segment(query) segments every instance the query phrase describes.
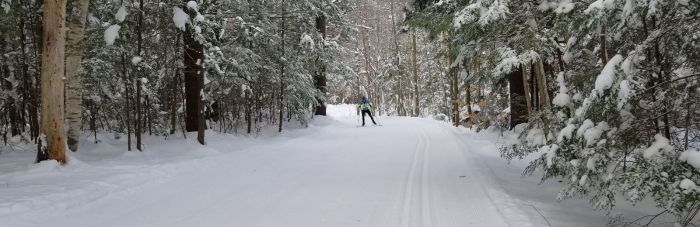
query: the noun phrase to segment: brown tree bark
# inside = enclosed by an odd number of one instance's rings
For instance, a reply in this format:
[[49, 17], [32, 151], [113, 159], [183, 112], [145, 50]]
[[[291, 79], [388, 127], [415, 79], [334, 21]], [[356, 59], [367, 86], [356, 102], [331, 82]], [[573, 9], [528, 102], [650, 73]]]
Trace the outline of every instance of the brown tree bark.
[[[321, 93], [321, 97], [316, 98], [318, 104], [315, 109], [315, 115], [321, 115], [325, 116], [326, 114], [325, 96], [327, 91], [326, 86], [327, 86], [326, 69], [325, 65], [318, 56], [316, 62], [318, 69], [314, 78], [315, 84], [316, 89]], [[325, 50], [326, 28], [327, 24], [327, 19], [324, 14], [320, 16], [316, 17], [316, 28], [322, 36], [321, 44], [322, 52]]]
[[41, 77], [41, 130], [45, 137], [46, 142], [42, 148], [46, 158], [50, 160], [55, 160], [62, 163], [66, 163], [65, 146], [66, 148], [64, 129], [64, 85], [65, 67], [64, 63], [65, 57], [65, 16], [66, 4], [65, 0], [52, 0], [48, 1], [44, 1], [43, 18], [43, 43]]
[[[541, 104], [541, 111], [545, 112], [549, 110], [551, 102], [549, 98], [549, 93], [547, 87], [547, 80], [546, 80], [544, 68], [542, 60], [540, 60], [535, 63], [535, 67], [534, 69], [537, 77], [538, 95], [540, 99], [539, 103]], [[541, 114], [541, 119], [544, 125], [545, 136], [549, 134], [549, 120], [547, 114]]]
[[470, 117], [473, 111], [472, 108], [472, 106], [471, 87], [470, 82], [466, 80], [465, 81], [465, 86], [464, 84], [466, 96], [465, 104], [467, 107], [467, 112]]
[[[452, 68], [448, 68], [451, 79], [450, 88], [451, 86], [451, 92], [450, 92], [452, 104], [452, 119], [454, 126], [459, 126], [460, 120], [460, 111], [459, 106], [460, 108], [459, 101], [460, 103], [459, 96], [459, 83], [457, 71]], [[452, 57], [450, 57], [450, 62], [452, 61]], [[452, 65], [451, 62], [450, 65]]]
[[510, 102], [511, 114], [510, 128], [513, 129], [516, 125], [528, 122], [528, 116], [525, 86], [523, 75], [523, 67], [521, 66], [516, 71], [512, 72], [508, 75], [509, 81]]
[[535, 63], [535, 73], [537, 78], [538, 94], [538, 95], [540, 99], [539, 103], [540, 103], [543, 109], [549, 108], [551, 102], [549, 96], [548, 87], [542, 60], [541, 60]]
[[417, 52], [416, 32], [415, 29], [412, 33], [412, 48], [413, 81], [413, 105], [414, 103], [413, 116], [417, 118], [420, 114], [420, 110], [419, 99], [420, 99], [419, 92], [419, 87], [418, 82], [419, 84], [418, 75]]
[[191, 132], [197, 131], [199, 144], [204, 144], [204, 131], [201, 94], [203, 91], [203, 77], [203, 68], [202, 66], [204, 62], [203, 45], [193, 38], [194, 34], [193, 29], [188, 25], [183, 36], [184, 44], [184, 62], [185, 68], [184, 72], [185, 78], [186, 120], [186, 131]]

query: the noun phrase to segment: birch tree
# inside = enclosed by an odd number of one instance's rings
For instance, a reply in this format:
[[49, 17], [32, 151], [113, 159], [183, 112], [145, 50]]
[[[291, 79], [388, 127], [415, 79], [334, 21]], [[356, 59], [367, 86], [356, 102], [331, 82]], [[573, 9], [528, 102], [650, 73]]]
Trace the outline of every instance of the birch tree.
[[66, 80], [65, 84], [66, 118], [68, 124], [67, 139], [67, 144], [69, 149], [74, 152], [78, 150], [78, 145], [80, 137], [82, 110], [82, 90], [80, 70], [80, 65], [83, 55], [83, 41], [84, 31], [88, 10], [89, 0], [74, 0], [68, 17], [68, 32], [66, 36], [66, 64], [65, 68]]

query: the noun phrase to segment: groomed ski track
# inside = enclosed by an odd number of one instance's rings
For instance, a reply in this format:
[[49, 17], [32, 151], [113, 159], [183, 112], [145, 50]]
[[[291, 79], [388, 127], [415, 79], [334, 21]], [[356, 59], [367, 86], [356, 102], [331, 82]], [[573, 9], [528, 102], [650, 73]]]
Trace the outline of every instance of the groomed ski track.
[[[54, 177], [70, 179], [72, 172], [106, 172], [88, 181], [79, 183], [89, 188], [67, 184], [56, 186], [79, 191], [66, 196], [58, 188], [49, 202], [37, 201], [17, 207], [0, 206], [0, 222], [4, 226], [225, 226], [255, 227], [260, 226], [367, 226], [390, 227], [519, 226], [541, 226], [543, 222], [531, 216], [494, 181], [497, 173], [480, 160], [481, 156], [473, 152], [453, 130], [450, 126], [435, 121], [417, 118], [378, 118], [383, 127], [357, 127], [355, 115], [342, 109], [332, 110], [334, 115], [324, 119], [318, 119], [310, 129], [253, 145], [242, 145], [221, 136], [211, 140], [204, 151], [191, 150], [187, 152], [211, 153], [200, 157], [163, 164], [134, 164], [124, 163], [102, 168], [98, 162], [71, 167]], [[86, 200], [81, 194], [99, 194]], [[150, 145], [153, 150], [172, 148]], [[3, 175], [0, 180], [12, 180]]]

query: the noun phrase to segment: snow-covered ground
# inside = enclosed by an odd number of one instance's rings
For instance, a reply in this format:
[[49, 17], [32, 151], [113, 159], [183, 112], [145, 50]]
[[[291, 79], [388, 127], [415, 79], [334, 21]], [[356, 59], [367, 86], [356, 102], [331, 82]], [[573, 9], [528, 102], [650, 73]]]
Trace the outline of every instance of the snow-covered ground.
[[[605, 226], [609, 219], [604, 212], [593, 211], [584, 200], [555, 201], [557, 182], [539, 183], [539, 176], [521, 177], [524, 161], [515, 161], [509, 164], [498, 155], [497, 136], [490, 134], [477, 134], [467, 130], [454, 128], [445, 123], [417, 118], [378, 117], [382, 127], [357, 127], [358, 121], [352, 106], [329, 106], [329, 118], [315, 118], [308, 129], [296, 129], [276, 136], [254, 137], [208, 133], [208, 146], [199, 146], [191, 139], [153, 137], [146, 140], [146, 152], [126, 152], [123, 139], [118, 141], [105, 138], [98, 144], [86, 139], [81, 145], [81, 152], [70, 155], [70, 164], [62, 166], [49, 162], [32, 165], [34, 152], [17, 150], [0, 154], [0, 226], [244, 226], [320, 226], [424, 226]], [[646, 213], [623, 207], [620, 211], [632, 218]]]

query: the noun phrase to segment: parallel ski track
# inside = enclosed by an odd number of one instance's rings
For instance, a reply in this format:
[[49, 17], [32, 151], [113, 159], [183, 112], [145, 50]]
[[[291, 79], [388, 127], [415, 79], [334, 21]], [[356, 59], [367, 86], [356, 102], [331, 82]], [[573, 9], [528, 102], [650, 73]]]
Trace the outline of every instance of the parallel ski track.
[[429, 151], [430, 145], [430, 141], [426, 133], [422, 130], [421, 135], [424, 139], [424, 146], [422, 150], [423, 154], [422, 165], [422, 178], [421, 182], [422, 192], [421, 196], [422, 204], [421, 203], [422, 213], [421, 211], [423, 227], [433, 227], [432, 210], [432, 204], [430, 186], [429, 178], [430, 158]]
[[[423, 227], [433, 227], [432, 214], [432, 205], [430, 192], [429, 175], [429, 151], [430, 144], [429, 139], [425, 132], [421, 131], [418, 137], [418, 142], [416, 146], [410, 167], [409, 173], [406, 180], [401, 209], [400, 221], [399, 223], [401, 227], [410, 227], [412, 223], [416, 224], [419, 223]], [[421, 212], [414, 216], [414, 212]]]

